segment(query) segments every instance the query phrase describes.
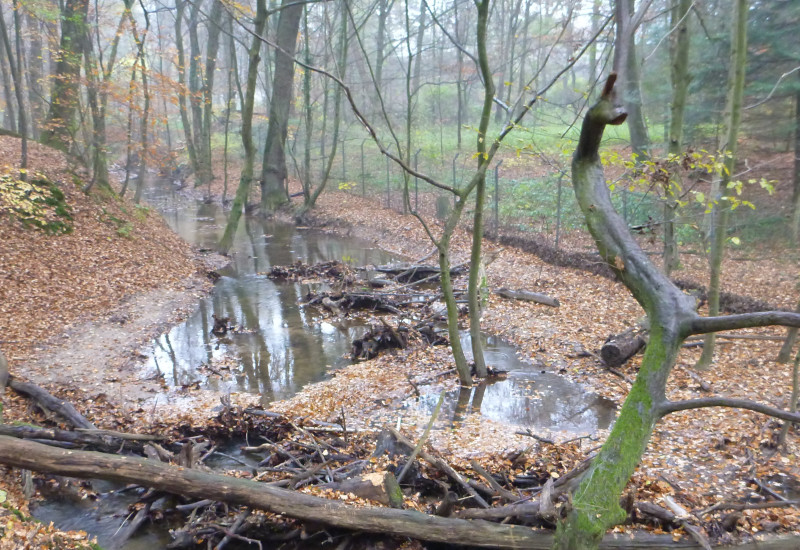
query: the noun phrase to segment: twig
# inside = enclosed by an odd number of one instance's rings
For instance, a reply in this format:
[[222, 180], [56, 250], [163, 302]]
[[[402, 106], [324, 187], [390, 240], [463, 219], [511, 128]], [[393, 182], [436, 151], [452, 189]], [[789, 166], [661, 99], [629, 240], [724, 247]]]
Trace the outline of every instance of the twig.
[[501, 486], [483, 467], [474, 460], [470, 460], [470, 465], [490, 486], [500, 497], [510, 502], [516, 501], [519, 497], [517, 495]]
[[[441, 470], [464, 489], [482, 508], [490, 508], [486, 502], [453, 468], [442, 459], [433, 456], [421, 449], [418, 455], [435, 467]], [[393, 428], [389, 428], [390, 433], [399, 441], [409, 447], [413, 448], [414, 446], [411, 440], [406, 437], [397, 430]]]
[[525, 431], [518, 431], [514, 433], [517, 435], [527, 436], [546, 444], [553, 445], [557, 445], [557, 443], [550, 439], [539, 436], [535, 434], [529, 429]]
[[[215, 550], [223, 550], [234, 537], [241, 528], [244, 523], [251, 512], [250, 508], [245, 508], [237, 517], [233, 524], [227, 532], [224, 538], [215, 546]], [[260, 548], [260, 541], [259, 546]]]

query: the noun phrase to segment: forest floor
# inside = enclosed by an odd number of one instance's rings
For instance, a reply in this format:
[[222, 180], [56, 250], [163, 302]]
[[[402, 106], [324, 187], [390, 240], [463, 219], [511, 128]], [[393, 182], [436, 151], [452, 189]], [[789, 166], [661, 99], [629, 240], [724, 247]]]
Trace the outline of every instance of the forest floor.
[[[208, 405], [189, 409], [150, 409], [152, 395], [165, 391], [156, 381], [141, 379], [139, 351], [142, 344], [186, 315], [210, 286], [205, 273], [219, 266], [219, 257], [200, 257], [170, 231], [157, 214], [95, 192], [87, 201], [73, 181], [72, 171], [59, 153], [33, 145], [32, 163], [52, 180], [60, 182], [73, 213], [73, 232], [55, 237], [26, 228], [6, 215], [0, 216], [0, 327], [3, 331], [0, 346], [9, 360], [11, 373], [39, 384], [72, 403], [99, 427], [132, 431], [168, 430], [178, 423], [203, 424], [218, 398], [186, 389], [188, 402]], [[608, 336], [634, 326], [643, 313], [621, 284], [583, 270], [550, 265], [534, 255], [488, 241], [485, 250], [495, 258], [486, 268], [490, 288], [509, 287], [541, 292], [559, 299], [558, 309], [491, 296], [483, 318], [483, 329], [514, 343], [523, 359], [585, 385], [588, 390], [621, 404], [630, 385], [579, 350], [597, 351]], [[751, 412], [709, 409], [673, 414], [658, 425], [642, 464], [628, 486], [638, 499], [659, 503], [667, 494], [692, 511], [723, 501], [745, 502], [761, 498], [757, 482], [790, 500], [800, 497], [800, 443], [797, 432], [790, 432], [786, 447], [777, 449], [774, 440], [781, 424]], [[381, 426], [398, 424], [414, 440], [428, 421], [425, 414], [400, 407], [414, 397], [408, 378], [427, 379], [452, 367], [450, 355], [441, 347], [402, 350], [341, 369], [332, 379], [306, 388], [293, 398], [273, 405], [272, 409], [288, 416], [336, 422], [344, 414], [352, 428], [375, 433]], [[524, 449], [529, 458], [520, 471], [532, 468], [561, 476], [603, 441], [604, 431], [589, 435], [591, 440], [566, 442], [575, 434], [552, 432], [536, 434], [554, 444], [516, 434], [517, 429], [472, 414], [455, 430], [436, 427], [429, 441], [459, 470], [469, 472], [472, 458], [494, 471], [513, 471], [512, 460]], [[787, 408], [792, 366], [774, 362], [780, 343], [776, 340], [731, 340], [720, 346], [712, 370], [693, 372], [699, 348], [684, 349], [673, 372], [667, 396], [676, 400], [715, 395], [750, 398]], [[311, 220], [315, 226], [344, 235], [365, 238], [385, 249], [411, 259], [427, 258], [433, 247], [416, 219], [382, 207], [381, 201], [336, 191], [323, 194]], [[797, 278], [800, 266], [796, 253], [766, 248], [726, 259], [723, 288], [729, 292], [759, 299], [775, 307], [793, 309], [798, 301]], [[32, 524], [8, 513], [9, 506], [28, 513], [18, 473], [1, 469], [0, 495], [8, 499], [0, 520], [9, 522], [0, 533], [0, 548], [81, 545], [87, 538]], [[747, 538], [753, 534], [800, 532], [800, 513], [792, 507], [744, 511], [733, 535], [723, 532], [719, 540]], [[40, 413], [29, 410], [25, 400], [9, 391], [2, 397], [7, 421], [44, 422]], [[701, 283], [708, 278], [704, 259], [697, 255], [683, 255], [679, 277]], [[471, 235], [462, 228], [453, 240], [453, 264], [467, 261]], [[17, 140], [0, 137], [0, 157], [15, 159]], [[452, 375], [430, 382], [431, 393], [458, 387]], [[587, 236], [575, 234], [565, 240], [573, 250], [591, 250]], [[636, 376], [639, 359], [635, 358], [621, 369], [628, 380]], [[783, 330], [747, 330], [750, 335], [782, 338]], [[253, 396], [237, 395], [234, 404], [249, 405]], [[433, 203], [423, 198], [423, 211], [433, 212]], [[709, 526], [721, 517], [718, 513], [704, 518]]]

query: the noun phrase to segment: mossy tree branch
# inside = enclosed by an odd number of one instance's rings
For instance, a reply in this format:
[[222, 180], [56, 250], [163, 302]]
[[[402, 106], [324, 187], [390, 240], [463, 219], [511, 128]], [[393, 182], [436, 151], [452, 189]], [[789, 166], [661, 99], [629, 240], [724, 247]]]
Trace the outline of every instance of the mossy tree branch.
[[665, 402], [659, 406], [658, 411], [662, 417], [668, 414], [681, 411], [712, 407], [723, 407], [745, 409], [771, 416], [789, 422], [800, 423], [800, 413], [794, 413], [748, 400], [722, 397], [709, 397], [707, 398]]
[[686, 336], [723, 330], [779, 324], [796, 327], [800, 320], [800, 315], [786, 312], [772, 312], [704, 318], [697, 315], [693, 299], [682, 292], [652, 263], [633, 238], [625, 222], [613, 207], [600, 160], [599, 150], [605, 126], [624, 123], [627, 114], [617, 100], [615, 89], [616, 75], [611, 73], [598, 103], [586, 115], [572, 165], [572, 179], [577, 199], [600, 254], [646, 312], [651, 328], [650, 339], [639, 372], [611, 433], [573, 494], [572, 507], [565, 521], [559, 524], [554, 549], [567, 550], [597, 548], [607, 528], [624, 520], [626, 515], [619, 505], [619, 498], [646, 449], [655, 424], [666, 414], [685, 409], [715, 406], [744, 408], [791, 421], [796, 420], [799, 415], [749, 401], [723, 398], [713, 398], [669, 403], [665, 394], [666, 383]]

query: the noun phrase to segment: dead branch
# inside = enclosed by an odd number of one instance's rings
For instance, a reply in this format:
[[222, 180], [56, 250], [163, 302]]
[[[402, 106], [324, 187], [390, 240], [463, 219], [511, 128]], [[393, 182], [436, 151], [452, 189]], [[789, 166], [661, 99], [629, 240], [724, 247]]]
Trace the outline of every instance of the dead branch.
[[677, 401], [668, 401], [662, 404], [658, 408], [658, 412], [661, 417], [671, 413], [699, 408], [718, 407], [739, 408], [754, 411], [790, 422], [800, 423], [800, 413], [793, 413], [744, 399], [740, 399], [720, 397], [708, 397], [696, 399]]
[[[453, 468], [442, 459], [431, 455], [421, 448], [419, 454], [423, 459], [444, 473], [463, 488], [469, 494], [470, 494], [477, 503], [484, 508], [489, 508], [489, 506], [485, 501]], [[389, 430], [396, 440], [413, 449], [415, 446], [412, 441], [396, 430], [390, 427]]]
[[552, 307], [558, 308], [560, 304], [559, 300], [542, 293], [531, 292], [526, 290], [514, 290], [502, 287], [496, 290], [495, 293], [500, 296], [509, 299], [528, 301]]
[[48, 392], [40, 387], [31, 383], [23, 382], [13, 377], [9, 377], [8, 386], [18, 393], [25, 395], [36, 401], [39, 406], [48, 411], [57, 413], [77, 428], [95, 429], [95, 426], [76, 410], [73, 405], [66, 401], [58, 399]]
[[688, 323], [687, 335], [693, 335], [732, 330], [779, 325], [790, 327], [800, 327], [800, 313], [777, 311], [748, 313], [714, 317], [696, 317]]

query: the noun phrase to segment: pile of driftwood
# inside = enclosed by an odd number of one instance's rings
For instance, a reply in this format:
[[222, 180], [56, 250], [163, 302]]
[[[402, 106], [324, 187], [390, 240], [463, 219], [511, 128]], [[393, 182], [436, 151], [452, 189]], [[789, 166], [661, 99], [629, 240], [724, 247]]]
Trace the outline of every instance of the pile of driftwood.
[[[265, 275], [273, 279], [294, 281], [315, 279], [324, 284], [306, 293], [303, 305], [317, 307], [337, 317], [347, 317], [353, 315], [381, 315], [366, 334], [352, 342], [351, 357], [354, 361], [374, 358], [383, 350], [406, 347], [413, 338], [430, 345], [447, 344], [445, 307], [442, 294], [435, 284], [440, 277], [440, 267], [432, 265], [400, 263], [355, 269], [336, 261], [309, 265], [297, 262], [289, 266], [274, 266]], [[508, 299], [531, 301], [552, 307], [559, 307], [559, 300], [540, 293], [502, 288], [495, 293]], [[467, 312], [466, 300], [461, 299], [466, 290], [456, 289], [461, 314]], [[451, 277], [457, 277], [466, 273], [466, 266], [460, 265], [451, 268]]]
[[[386, 429], [377, 436], [348, 429], [344, 415], [335, 423], [289, 418], [270, 411], [234, 408], [223, 399], [223, 410], [215, 421], [206, 426], [177, 428], [171, 436], [132, 434], [97, 429], [70, 404], [33, 385], [11, 378], [8, 386], [30, 398], [74, 429], [60, 429], [29, 426], [2, 426], [0, 438], [0, 464], [45, 473], [89, 479], [104, 479], [128, 485], [119, 490], [138, 492], [138, 501], [124, 520], [114, 545], [119, 546], [147, 523], [168, 518], [172, 525], [183, 517], [183, 527], [173, 530], [172, 548], [223, 548], [234, 539], [260, 546], [297, 539], [346, 540], [366, 532], [368, 537], [391, 536], [495, 548], [550, 548], [553, 533], [528, 527], [551, 527], [569, 510], [568, 492], [591, 461], [590, 456], [556, 478], [549, 473], [553, 466], [545, 460], [540, 466], [525, 466], [525, 450], [511, 458], [511, 471], [490, 473], [474, 460], [467, 469], [457, 470], [443, 457], [426, 449], [425, 437], [415, 442], [395, 429]], [[630, 493], [621, 503], [630, 515], [630, 521], [655, 524], [667, 530], [683, 526], [697, 542], [673, 542], [670, 535], [607, 536], [600, 548], [709, 548], [708, 532], [721, 537], [735, 528], [742, 509], [797, 506], [798, 501], [763, 501], [759, 503], [719, 503], [709, 509], [690, 511], [673, 498], [666, 508], [647, 502], [636, 502]], [[250, 456], [249, 462], [232, 455], [227, 457], [242, 466], [234, 477], [212, 472], [204, 463], [219, 451], [220, 436], [242, 438], [241, 456]], [[797, 539], [760, 542], [758, 548], [795, 547]], [[424, 511], [407, 510], [406, 498], [413, 494]], [[578, 456], [579, 451], [565, 447], [558, 454]], [[314, 485], [313, 494], [297, 491]]]

